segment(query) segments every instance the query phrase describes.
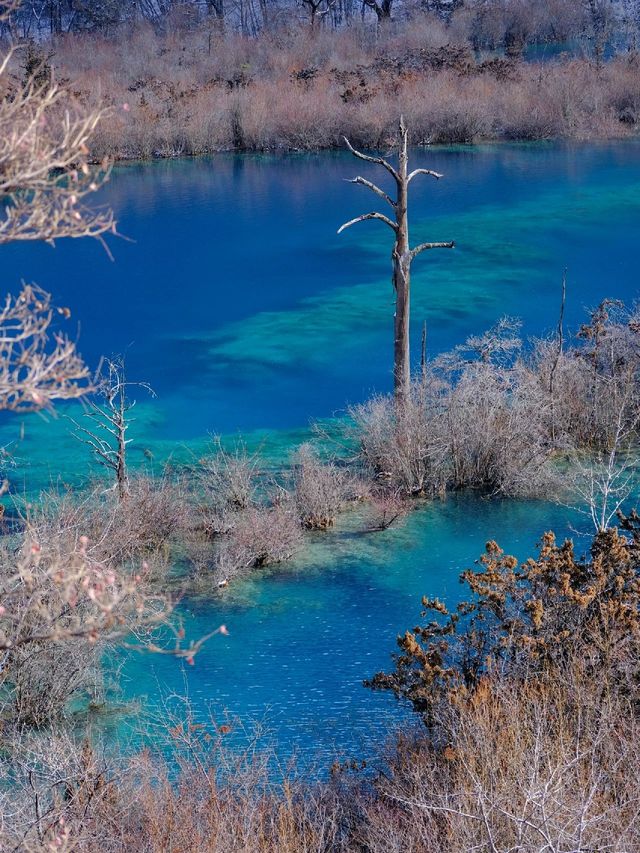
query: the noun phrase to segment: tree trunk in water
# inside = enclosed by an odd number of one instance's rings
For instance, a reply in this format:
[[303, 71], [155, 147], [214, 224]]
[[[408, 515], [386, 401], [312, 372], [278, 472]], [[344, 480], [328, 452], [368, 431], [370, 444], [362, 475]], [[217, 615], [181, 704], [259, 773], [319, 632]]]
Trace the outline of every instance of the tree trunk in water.
[[[367, 220], [383, 221], [394, 233], [394, 243], [392, 255], [392, 280], [395, 293], [394, 337], [394, 392], [398, 410], [402, 409], [410, 391], [410, 342], [409, 337], [410, 315], [410, 272], [413, 259], [425, 250], [454, 247], [454, 241], [424, 242], [410, 249], [408, 218], [408, 190], [410, 182], [418, 175], [426, 175], [438, 179], [443, 176], [433, 170], [418, 168], [408, 174], [408, 132], [402, 116], [400, 122], [400, 137], [398, 155], [398, 168], [396, 169], [384, 158], [368, 155], [354, 149], [345, 136], [345, 141], [352, 154], [359, 159], [381, 166], [391, 175], [395, 183], [397, 194], [395, 201], [384, 189], [359, 175], [350, 182], [366, 187], [393, 209], [394, 219], [377, 211], [363, 214], [343, 224], [338, 230], [338, 234], [355, 224]], [[392, 4], [390, 0], [385, 7], [390, 10]], [[368, 6], [375, 0], [365, 0]]]
[[397, 184], [396, 220], [398, 227], [393, 253], [393, 281], [396, 297], [396, 308], [394, 322], [394, 393], [399, 402], [405, 400], [410, 387], [410, 346], [409, 335], [410, 313], [410, 277], [411, 255], [409, 247], [409, 239], [407, 205], [408, 188], [407, 173], [407, 130], [402, 121], [400, 131], [399, 167], [398, 171], [400, 179]]

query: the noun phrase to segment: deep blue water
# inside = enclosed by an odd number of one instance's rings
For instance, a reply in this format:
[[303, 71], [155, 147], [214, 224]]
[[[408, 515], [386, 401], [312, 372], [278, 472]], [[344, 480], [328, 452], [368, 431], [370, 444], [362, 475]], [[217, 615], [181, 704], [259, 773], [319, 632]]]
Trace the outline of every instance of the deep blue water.
[[[3, 250], [3, 286], [16, 288], [21, 278], [34, 280], [72, 307], [83, 353], [94, 364], [102, 354], [126, 353], [131, 378], [148, 380], [159, 394], [156, 410], [164, 419], [157, 436], [185, 439], [206, 433], [299, 426], [391, 385], [390, 354], [393, 305], [390, 282], [389, 235], [384, 224], [365, 222], [337, 237], [336, 230], [343, 221], [372, 208], [373, 195], [344, 181], [356, 173], [375, 174], [366, 165], [341, 154], [276, 156], [238, 156], [126, 166], [116, 169], [103, 199], [117, 211], [120, 231], [133, 242], [112, 240], [113, 263], [96, 242], [76, 241], [57, 245], [16, 245]], [[414, 239], [456, 239], [457, 249], [424, 254], [414, 265], [413, 290], [414, 350], [424, 318], [428, 323], [431, 349], [448, 348], [507, 313], [521, 316], [532, 335], [554, 326], [563, 268], [568, 270], [568, 320], [575, 324], [603, 295], [628, 297], [636, 292], [636, 247], [640, 237], [640, 144], [593, 146], [503, 146], [415, 152], [415, 162], [444, 172], [443, 181], [415, 180], [411, 199]]]
[[[57, 246], [21, 245], [3, 249], [3, 286], [16, 288], [21, 278], [35, 281], [71, 307], [85, 357], [94, 365], [102, 354], [126, 353], [130, 379], [150, 381], [159, 399], [140, 401], [132, 431], [134, 455], [150, 447], [158, 460], [202, 447], [209, 433], [260, 436], [266, 454], [281, 453], [301, 438], [311, 419], [328, 417], [391, 383], [392, 300], [388, 232], [380, 223], [364, 223], [337, 237], [339, 224], [372, 208], [373, 197], [342, 179], [376, 173], [341, 153], [282, 157], [246, 156], [131, 165], [116, 169], [102, 200], [114, 206], [125, 240], [112, 241], [113, 263], [97, 244], [79, 240]], [[372, 694], [361, 686], [362, 679], [388, 664], [396, 634], [417, 622], [421, 594], [435, 594], [453, 601], [460, 595], [458, 572], [472, 564], [489, 537], [526, 557], [544, 529], [568, 532], [567, 511], [541, 503], [502, 503], [466, 498], [428, 505], [394, 530], [374, 536], [356, 536], [357, 521], [348, 518], [287, 568], [231, 586], [220, 598], [187, 602], [190, 633], [197, 637], [224, 621], [231, 636], [213, 639], [186, 674], [175, 660], [131, 657], [124, 669], [126, 697], [158, 697], [163, 691], [188, 689], [198, 715], [221, 717], [224, 708], [244, 720], [265, 720], [284, 755], [296, 750], [327, 759], [334, 748], [346, 753], [370, 752], [404, 711], [388, 696]], [[414, 353], [423, 319], [428, 320], [430, 352], [449, 348], [508, 314], [522, 317], [526, 334], [540, 334], [555, 326], [563, 271], [568, 270], [567, 320], [574, 328], [604, 296], [635, 300], [640, 239], [640, 144], [620, 143], [606, 146], [510, 145], [415, 152], [414, 163], [444, 172], [445, 179], [412, 184], [411, 215], [414, 241], [456, 239], [457, 249], [423, 254], [413, 268]], [[22, 441], [18, 419], [4, 419], [0, 436], [17, 458], [12, 484], [31, 490], [58, 476], [69, 480], [88, 469], [83, 449], [69, 438], [64, 420], [50, 422], [28, 417]]]

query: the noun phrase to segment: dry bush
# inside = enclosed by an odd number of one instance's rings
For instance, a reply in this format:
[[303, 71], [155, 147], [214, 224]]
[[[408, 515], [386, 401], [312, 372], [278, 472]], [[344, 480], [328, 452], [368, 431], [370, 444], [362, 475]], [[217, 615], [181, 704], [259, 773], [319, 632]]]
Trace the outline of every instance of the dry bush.
[[[447, 721], [448, 742], [439, 746], [423, 737], [413, 742], [402, 739], [390, 772], [378, 782], [377, 798], [362, 821], [360, 830], [365, 849], [374, 853], [392, 850], [444, 850], [461, 853], [471, 850], [524, 850], [532, 852], [576, 850], [623, 851], [638, 849], [638, 772], [640, 765], [637, 721], [631, 703], [615, 696], [603, 703], [591, 680], [581, 675], [581, 649], [572, 655], [555, 682], [515, 684], [499, 676], [486, 678], [472, 696], [458, 704], [454, 721]], [[401, 840], [395, 847], [387, 846], [388, 838]]]
[[250, 568], [260, 568], [286, 561], [298, 551], [302, 543], [302, 531], [295, 507], [288, 501], [271, 506], [255, 506], [225, 515], [226, 529], [217, 542], [217, 549], [215, 557], [217, 574], [225, 581], [237, 574]]
[[428, 382], [412, 383], [406, 403], [400, 412], [391, 397], [378, 397], [351, 409], [351, 414], [361, 446], [361, 451], [364, 461], [374, 475], [377, 482], [388, 491], [408, 495], [437, 494], [443, 490], [448, 480], [445, 448], [440, 437], [442, 430], [436, 425], [442, 416], [439, 399], [443, 389], [438, 381], [431, 377]]
[[377, 481], [392, 491], [407, 494], [442, 494], [448, 489], [477, 488], [490, 493], [517, 494], [532, 493], [541, 487], [541, 479], [550, 450], [540, 422], [544, 408], [536, 384], [531, 382], [528, 370], [521, 362], [509, 357], [521, 346], [509, 321], [502, 321], [494, 329], [441, 357], [420, 378], [414, 380], [407, 403], [399, 408], [391, 397], [378, 398], [352, 410], [363, 457], [376, 474]]
[[624, 699], [632, 695], [637, 674], [640, 613], [640, 585], [638, 581], [640, 531], [638, 515], [620, 518], [623, 531], [615, 528], [597, 533], [587, 556], [577, 557], [570, 539], [558, 546], [552, 532], [544, 535], [538, 556], [519, 564], [516, 558], [504, 554], [495, 542], [489, 542], [476, 570], [465, 571], [460, 578], [468, 587], [473, 599], [461, 602], [452, 613], [437, 599], [423, 599], [424, 615], [432, 620], [398, 637], [399, 654], [394, 656], [395, 671], [376, 675], [369, 686], [390, 691], [412, 702], [414, 708], [430, 725], [438, 720], [442, 707], [455, 706], [457, 699], [471, 695], [485, 678], [497, 675], [516, 682], [534, 679], [553, 680], [574, 649], [580, 649], [581, 672], [594, 680], [594, 690], [604, 699], [611, 690]]
[[105, 650], [101, 643], [75, 640], [70, 641], [36, 643], [6, 654], [3, 676], [6, 692], [2, 705], [4, 720], [19, 728], [43, 729], [72, 717], [75, 706], [103, 704], [104, 700], [104, 675], [101, 658]]
[[[391, 397], [377, 398], [351, 410], [364, 461], [370, 466], [380, 486], [406, 495], [442, 493], [448, 489], [477, 488], [489, 494], [530, 495], [575, 491], [579, 484], [572, 473], [583, 471], [592, 487], [605, 495], [594, 515], [611, 518], [623, 501], [615, 502], [636, 459], [640, 418], [640, 372], [637, 313], [607, 300], [598, 307], [572, 340], [566, 342], [563, 337], [534, 341], [523, 351], [517, 325], [506, 317], [488, 332], [437, 358], [419, 379], [414, 379], [407, 405], [399, 408]], [[607, 523], [595, 523], [596, 529], [604, 529]], [[577, 490], [583, 496], [585, 484]]]
[[79, 847], [86, 851], [115, 849], [147, 853], [174, 850], [213, 853], [241, 850], [247, 853], [345, 853], [345, 815], [349, 809], [330, 786], [308, 781], [298, 775], [294, 766], [282, 770], [271, 750], [262, 748], [256, 732], [245, 732], [249, 739], [247, 747], [239, 750], [227, 742], [235, 721], [220, 723], [213, 718], [195, 718], [188, 700], [175, 697], [179, 703], [165, 707], [163, 718], [157, 721], [157, 733], [163, 749], [134, 758], [113, 789], [114, 801], [120, 807], [113, 809], [113, 821], [104, 824], [102, 847]]
[[293, 458], [293, 498], [302, 524], [305, 528], [315, 530], [326, 530], [334, 524], [338, 514], [350, 502], [356, 499], [357, 488], [352, 474], [345, 467], [340, 467], [331, 461], [323, 462], [311, 446], [306, 444], [299, 447]]
[[137, 628], [159, 625], [166, 622], [171, 612], [170, 602], [159, 595], [151, 595], [134, 571], [126, 571], [116, 562], [99, 557], [81, 529], [62, 528], [60, 518], [52, 526], [40, 517], [22, 533], [4, 541], [0, 557], [0, 635], [3, 689], [0, 705], [6, 725], [43, 727], [69, 714], [71, 701], [101, 693], [101, 673], [100, 660], [103, 644]]
[[260, 474], [259, 459], [256, 454], [249, 454], [245, 445], [241, 443], [229, 450], [224, 449], [217, 439], [212, 454], [199, 459], [195, 468], [194, 477], [196, 490], [202, 495], [202, 502], [199, 508], [204, 531], [210, 536], [223, 531], [228, 527], [227, 515], [236, 511], [245, 510], [255, 505], [259, 499], [259, 482]]
[[123, 567], [139, 566], [143, 561], [153, 565], [154, 573], [166, 566], [170, 556], [170, 546], [185, 537], [191, 526], [191, 499], [182, 480], [165, 477], [158, 479], [140, 475], [131, 479], [126, 502], [121, 502], [113, 489], [104, 490], [100, 484], [82, 492], [50, 491], [44, 494], [37, 505], [29, 508], [27, 517], [30, 528], [41, 543], [52, 544], [61, 549], [74, 549], [82, 537], [86, 537], [88, 553], [96, 560], [110, 562]]
[[387, 491], [375, 491], [368, 497], [368, 510], [367, 514], [368, 526], [366, 530], [372, 532], [386, 530], [408, 513], [409, 509], [408, 503], [400, 494]]
[[4, 791], [2, 804], [3, 822], [0, 832], [1, 848], [37, 853], [54, 850], [71, 851], [122, 851], [120, 823], [130, 808], [131, 787], [115, 759], [109, 758], [85, 738], [72, 736], [67, 730], [58, 726], [44, 732], [30, 732], [15, 738], [3, 740], [4, 753], [0, 768]]

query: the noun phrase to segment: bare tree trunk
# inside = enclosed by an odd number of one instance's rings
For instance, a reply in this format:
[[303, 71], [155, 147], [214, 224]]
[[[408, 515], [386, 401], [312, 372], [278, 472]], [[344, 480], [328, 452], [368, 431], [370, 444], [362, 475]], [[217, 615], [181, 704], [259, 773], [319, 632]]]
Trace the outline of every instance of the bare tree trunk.
[[408, 133], [402, 117], [400, 123], [400, 136], [396, 210], [396, 219], [397, 225], [396, 240], [393, 252], [393, 283], [396, 295], [396, 308], [394, 322], [394, 392], [398, 398], [405, 398], [410, 382], [410, 273], [411, 259], [409, 247], [408, 214], [408, 191], [407, 168], [408, 160], [407, 143]]
[[396, 298], [394, 321], [394, 392], [399, 405], [405, 400], [409, 391], [411, 374], [410, 359], [410, 273], [413, 259], [424, 250], [438, 248], [454, 248], [454, 242], [422, 243], [411, 250], [409, 239], [408, 210], [408, 187], [413, 178], [423, 174], [439, 179], [441, 175], [428, 169], [417, 169], [408, 174], [408, 132], [402, 116], [399, 128], [398, 169], [382, 158], [369, 156], [355, 150], [345, 138], [349, 151], [358, 158], [384, 167], [393, 177], [396, 187], [396, 200], [370, 181], [359, 176], [351, 181], [366, 187], [388, 203], [395, 214], [395, 220], [376, 212], [365, 214], [342, 225], [337, 233], [362, 220], [375, 219], [382, 221], [394, 231], [395, 239], [392, 254], [393, 273], [392, 280]]

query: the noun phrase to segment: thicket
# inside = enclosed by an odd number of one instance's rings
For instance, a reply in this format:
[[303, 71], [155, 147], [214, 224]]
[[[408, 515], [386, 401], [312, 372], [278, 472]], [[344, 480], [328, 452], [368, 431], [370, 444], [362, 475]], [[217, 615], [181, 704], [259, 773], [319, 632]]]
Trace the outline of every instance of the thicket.
[[523, 343], [517, 321], [505, 319], [483, 335], [470, 338], [465, 344], [428, 362], [422, 374], [413, 380], [409, 399], [399, 408], [391, 397], [379, 397], [354, 408], [351, 413], [364, 459], [380, 485], [406, 495], [439, 495], [450, 489], [473, 488], [492, 494], [531, 496], [547, 493], [578, 493], [588, 505], [596, 528], [604, 528], [624, 499], [624, 486], [630, 486], [640, 416], [638, 344], [640, 328], [635, 310], [627, 310], [618, 302], [604, 301], [569, 341], [561, 327], [555, 336]]
[[395, 141], [398, 115], [404, 114], [415, 144], [466, 143], [490, 139], [615, 138], [635, 133], [640, 116], [639, 82], [640, 66], [634, 46], [603, 61], [593, 55], [593, 35], [585, 38], [586, 49], [551, 60], [528, 62], [504, 53], [505, 25], [500, 16], [482, 15], [468, 8], [447, 24], [437, 17], [418, 15], [379, 31], [358, 23], [338, 30], [314, 29], [289, 18], [250, 37], [229, 29], [224, 33], [206, 26], [158, 28], [150, 23], [122, 29], [115, 36], [71, 32], [60, 34], [42, 56], [58, 78], [66, 80], [82, 104], [110, 107], [110, 119], [98, 127], [91, 146], [92, 156], [120, 159], [180, 156], [230, 150], [313, 150], [341, 146], [344, 134], [358, 147], [383, 148]]

